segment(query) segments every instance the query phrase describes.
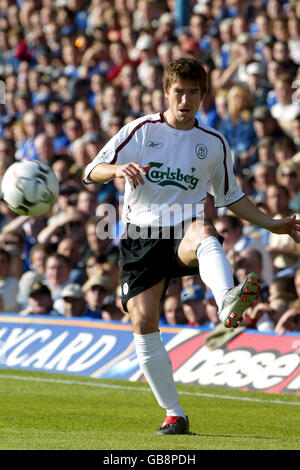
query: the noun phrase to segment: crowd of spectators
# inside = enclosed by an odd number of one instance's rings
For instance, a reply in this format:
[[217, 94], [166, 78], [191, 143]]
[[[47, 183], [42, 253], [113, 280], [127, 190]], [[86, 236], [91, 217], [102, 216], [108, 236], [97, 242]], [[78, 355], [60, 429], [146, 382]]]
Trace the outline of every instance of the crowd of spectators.
[[[230, 144], [238, 183], [243, 190], [261, 209], [274, 217], [283, 217], [300, 212], [300, 12], [300, 0], [189, 0], [189, 21], [182, 25], [175, 15], [175, 0], [0, 0], [0, 78], [5, 84], [5, 98], [0, 105], [0, 182], [5, 171], [13, 162], [25, 159], [39, 159], [52, 167], [60, 183], [60, 192], [52, 211], [39, 217], [17, 216], [0, 200], [0, 307], [2, 311], [29, 314], [50, 314], [74, 317], [86, 316], [97, 319], [129, 321], [120, 301], [118, 257], [118, 241], [123, 229], [119, 216], [122, 205], [124, 183], [121, 179], [105, 184], [82, 184], [84, 169], [109, 139], [126, 123], [145, 114], [160, 112], [166, 108], [162, 84], [164, 70], [172, 58], [193, 57], [200, 59], [207, 71], [209, 86], [195, 117], [201, 123], [214, 127], [224, 134]], [[245, 314], [244, 326], [262, 331], [300, 331], [300, 247], [288, 236], [279, 236], [240, 220], [224, 208], [216, 210], [209, 194], [205, 206], [207, 218], [212, 221], [221, 236], [237, 282], [253, 270], [260, 273], [263, 283], [260, 299]], [[215, 299], [197, 275], [172, 280], [161, 306], [161, 324], [215, 327], [219, 323]], [[98, 236], [97, 227], [105, 215], [108, 205], [115, 208], [116, 220], [111, 225], [111, 236], [105, 239]]]

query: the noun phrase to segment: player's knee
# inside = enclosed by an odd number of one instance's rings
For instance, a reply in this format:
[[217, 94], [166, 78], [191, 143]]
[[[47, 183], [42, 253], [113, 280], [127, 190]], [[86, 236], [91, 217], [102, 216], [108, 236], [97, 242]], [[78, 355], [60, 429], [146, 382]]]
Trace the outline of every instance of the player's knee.
[[153, 311], [153, 308], [139, 305], [135, 303], [134, 299], [128, 301], [127, 306], [131, 321], [133, 330], [136, 334], [146, 334], [155, 332], [158, 328], [158, 321], [157, 316], [158, 318], [157, 312]]

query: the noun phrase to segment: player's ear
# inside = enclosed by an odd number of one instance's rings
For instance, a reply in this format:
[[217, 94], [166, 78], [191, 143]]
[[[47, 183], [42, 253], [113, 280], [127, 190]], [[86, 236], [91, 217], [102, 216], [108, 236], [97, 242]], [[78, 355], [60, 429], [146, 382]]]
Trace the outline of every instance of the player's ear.
[[165, 86], [163, 86], [164, 94], [165, 98], [168, 98], [168, 92]]

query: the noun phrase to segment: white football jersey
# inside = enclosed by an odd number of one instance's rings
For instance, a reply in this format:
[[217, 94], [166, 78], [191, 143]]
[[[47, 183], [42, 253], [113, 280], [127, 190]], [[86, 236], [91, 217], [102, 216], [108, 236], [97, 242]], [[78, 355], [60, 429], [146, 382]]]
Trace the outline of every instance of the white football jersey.
[[195, 216], [203, 216], [203, 200], [209, 191], [215, 198], [216, 207], [226, 206], [237, 201], [244, 196], [237, 184], [233, 171], [233, 165], [231, 153], [227, 141], [219, 132], [207, 126], [199, 125], [196, 119], [193, 129], [187, 130], [179, 130], [171, 127], [165, 122], [163, 112], [151, 115], [146, 115], [127, 124], [104, 146], [96, 157], [86, 168], [84, 181], [90, 184], [89, 175], [93, 168], [103, 162], [113, 164], [125, 164], [133, 161], [143, 166], [150, 164], [151, 168], [144, 177], [145, 184], [136, 186], [126, 181], [125, 187], [124, 202], [122, 220], [124, 224], [129, 222], [142, 227], [149, 226], [165, 226], [174, 225]]

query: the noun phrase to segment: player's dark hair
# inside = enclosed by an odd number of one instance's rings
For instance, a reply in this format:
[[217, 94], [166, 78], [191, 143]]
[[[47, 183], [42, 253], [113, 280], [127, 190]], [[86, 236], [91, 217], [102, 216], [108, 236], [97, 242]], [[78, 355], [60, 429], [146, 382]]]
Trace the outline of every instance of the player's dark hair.
[[202, 95], [207, 91], [207, 76], [206, 72], [204, 68], [198, 60], [191, 58], [180, 58], [172, 61], [168, 66], [165, 73], [164, 80], [164, 86], [166, 89], [168, 91], [173, 83], [178, 79], [185, 80], [189, 80], [198, 81], [199, 83]]

